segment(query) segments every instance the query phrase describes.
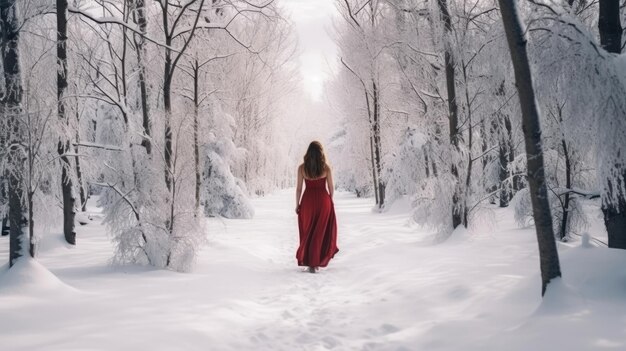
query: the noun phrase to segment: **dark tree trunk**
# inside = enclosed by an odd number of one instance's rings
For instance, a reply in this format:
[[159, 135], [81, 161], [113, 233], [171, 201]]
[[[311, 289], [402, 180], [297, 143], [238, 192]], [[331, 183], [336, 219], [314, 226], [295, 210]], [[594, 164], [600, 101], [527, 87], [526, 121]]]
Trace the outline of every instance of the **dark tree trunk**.
[[[67, 53], [67, 22], [68, 0], [56, 0], [57, 28], [57, 87], [58, 109], [58, 117], [61, 122], [69, 125], [66, 114], [66, 96], [68, 84]], [[76, 245], [75, 218], [76, 211], [75, 206], [74, 184], [71, 174], [72, 164], [66, 155], [70, 150], [70, 142], [68, 136], [61, 136], [57, 148], [60, 156], [62, 172], [61, 179], [62, 195], [63, 199], [64, 227], [64, 235], [67, 242], [73, 245]]]
[[[0, 206], [8, 206], [8, 186], [6, 176], [8, 175], [5, 173], [0, 175]], [[0, 236], [4, 236], [9, 235], [8, 218], [8, 213], [4, 213], [1, 219]], [[0, 130], [0, 149], [5, 150], [7, 143], [7, 136], [6, 131]], [[2, 34], [2, 30], [0, 27], [0, 37]], [[0, 49], [4, 50], [1, 45]], [[2, 119], [6, 116], [2, 115]]]
[[[453, 149], [458, 152], [459, 144], [458, 117], [458, 107], [456, 98], [455, 79], [455, 63], [451, 51], [449, 40], [447, 36], [451, 35], [452, 29], [451, 19], [448, 9], [446, 0], [437, 0], [439, 9], [441, 13], [441, 18], [444, 24], [444, 29], [446, 37], [444, 40], [445, 49], [444, 58], [449, 116], [449, 139]], [[464, 212], [461, 208], [461, 203], [459, 184], [459, 172], [456, 164], [451, 163], [451, 172], [455, 179], [455, 191], [453, 195], [452, 224], [454, 229], [463, 223]]]
[[600, 36], [601, 46], [609, 52], [616, 53], [621, 53], [622, 28], [620, 20], [620, 7], [619, 0], [599, 0], [599, 18], [598, 25]]
[[[173, 72], [172, 53], [170, 49], [172, 42], [171, 32], [169, 26], [169, 4], [166, 0], [164, 3], [162, 15], [166, 46], [165, 51], [164, 77], [163, 88], [164, 118], [164, 137], [165, 183], [170, 195], [169, 204], [170, 210], [169, 218], [165, 219], [165, 224], [169, 233], [173, 234], [174, 222], [175, 194], [175, 185], [172, 184], [174, 180], [172, 176], [173, 171], [172, 164], [172, 141], [171, 118], [171, 87]], [[166, 265], [169, 266], [170, 262], [171, 252], [167, 255], [167, 261]]]
[[467, 114], [468, 136], [467, 142], [468, 158], [467, 171], [465, 183], [463, 205], [463, 224], [467, 229], [469, 225], [469, 207], [468, 201], [474, 160], [471, 152], [473, 145], [472, 107], [471, 100], [469, 96], [468, 81], [467, 69], [464, 61], [462, 61], [462, 72], [465, 85], [465, 96], [467, 107]]
[[[563, 209], [563, 214], [561, 222], [559, 237], [562, 241], [566, 239], [567, 235], [568, 224], [569, 214], [570, 209], [569, 208], [571, 199], [571, 195], [569, 191], [564, 194]], [[572, 189], [572, 184], [571, 175], [572, 171], [571, 166], [571, 162], [566, 142], [563, 138], [562, 142], [562, 146], [565, 160], [566, 184], [566, 189]]]
[[608, 233], [608, 247], [613, 248], [626, 249], [626, 200], [624, 200], [626, 197], [621, 191], [619, 194], [619, 201], [603, 207], [605, 225]]
[[[172, 140], [171, 117], [171, 63], [170, 50], [166, 49], [165, 69], [164, 74], [163, 98], [165, 115], [165, 122], [164, 137], [165, 145], [164, 149], [165, 169], [165, 181], [167, 189], [171, 191], [172, 175], [171, 177], [172, 167]], [[167, 44], [169, 48], [171, 42]]]
[[[12, 266], [18, 258], [22, 256], [23, 252], [23, 246], [27, 244], [26, 237], [26, 223], [24, 220], [25, 216], [22, 201], [23, 185], [19, 176], [9, 175], [8, 179], [9, 183], [9, 217], [8, 215], [10, 226], [9, 232], [10, 238], [10, 250], [9, 265]], [[33, 250], [29, 250], [32, 254]]]
[[[512, 185], [511, 198], [520, 190], [524, 188], [524, 181], [523, 174], [517, 174], [515, 169], [510, 169], [510, 176], [512, 181]], [[507, 130], [509, 134], [508, 137], [509, 165], [513, 164], [515, 160], [515, 146], [511, 131], [512, 129], [510, 122], [510, 120], [508, 125]]]
[[382, 153], [381, 148], [380, 123], [380, 96], [376, 82], [372, 80], [373, 94], [373, 120], [372, 129], [374, 149], [374, 155], [378, 193], [378, 207], [381, 208], [384, 206], [385, 194], [385, 184], [381, 176], [382, 171], [381, 156]]
[[[603, 204], [604, 219], [608, 235], [608, 246], [612, 248], [626, 249], [626, 195], [623, 190], [624, 186], [623, 182], [626, 178], [626, 172], [622, 172], [622, 180], [610, 181], [605, 191], [606, 195]], [[621, 54], [622, 27], [620, 20], [620, 9], [618, 0], [599, 0], [599, 20], [598, 24], [601, 44], [603, 48], [612, 53]]]
[[[500, 207], [508, 207], [512, 195], [511, 187], [506, 180], [511, 176], [512, 173], [509, 169], [509, 164], [514, 161], [514, 154], [512, 136], [512, 127], [510, 119], [506, 114], [502, 116], [506, 132], [505, 136], [501, 137], [499, 143], [499, 155], [500, 167], [499, 171], [500, 189]], [[510, 179], [509, 181], [515, 183], [515, 179]], [[502, 138], [506, 136], [506, 140]], [[513, 185], [513, 189], [515, 189], [515, 185]]]
[[[165, 180], [167, 188], [171, 193], [172, 189], [172, 161], [173, 151], [172, 147], [173, 138], [171, 126], [171, 115], [172, 111], [171, 98], [171, 86], [174, 74], [179, 60], [185, 52], [194, 36], [198, 21], [202, 14], [202, 10], [205, 0], [194, 0], [189, 2], [180, 9], [181, 12], [176, 15], [176, 20], [171, 24], [169, 18], [171, 10], [169, 1], [162, 2], [162, 22], [166, 45], [165, 52], [164, 77], [163, 88], [163, 98], [165, 117], [164, 142], [165, 142], [164, 152], [165, 166]], [[184, 42], [182, 47], [173, 58], [170, 47], [172, 46], [174, 31], [181, 22], [177, 21], [184, 15], [185, 11], [190, 10], [190, 6], [195, 3], [199, 3], [198, 8], [193, 12], [196, 12], [195, 18], [190, 31]]]
[[506, 183], [506, 180], [508, 176], [508, 158], [506, 146], [501, 140], [499, 146], [499, 181], [500, 185], [499, 206], [502, 207], [508, 207], [509, 203], [509, 194], [508, 187]]
[[197, 215], [200, 205], [200, 198], [201, 176], [200, 162], [199, 151], [199, 107], [200, 103], [199, 98], [199, 73], [200, 67], [197, 58], [194, 63], [193, 71], [194, 75], [194, 121], [193, 126], [194, 134], [194, 153], [195, 175], [195, 214]]
[[[172, 167], [172, 141], [171, 118], [171, 87], [173, 71], [172, 57], [172, 53], [170, 49], [172, 42], [172, 31], [169, 26], [169, 2], [165, 1], [162, 6], [162, 22], [165, 35], [165, 42], [166, 46], [165, 51], [165, 59], [163, 80], [163, 99], [165, 116], [164, 139], [165, 181], [167, 189], [171, 192], [172, 188], [172, 179], [171, 175]], [[172, 203], [175, 199], [171, 199]]]
[[484, 120], [480, 122], [480, 126], [479, 130], [481, 141], [481, 151], [483, 156], [481, 158], [481, 162], [482, 170], [484, 171], [489, 163], [491, 159], [491, 157], [486, 154], [488, 149], [488, 133], [487, 128], [485, 124]]
[[[2, 219], [1, 233], [0, 234], [1, 236], [5, 236], [9, 234], [8, 220], [8, 216], [6, 214]], [[7, 200], [8, 202], [8, 199]]]
[[9, 266], [13, 266], [14, 262], [23, 255], [24, 245], [28, 244], [30, 256], [34, 254], [34, 244], [32, 238], [26, 241], [27, 215], [22, 201], [25, 189], [24, 178], [26, 174], [24, 164], [23, 153], [20, 144], [24, 145], [24, 126], [20, 120], [22, 97], [23, 93], [22, 89], [19, 50], [19, 41], [20, 27], [17, 9], [17, 1], [13, 0], [0, 2], [0, 16], [2, 32], [2, 39], [1, 43], [3, 72], [6, 86], [3, 102], [3, 117], [7, 119], [7, 135], [1, 138], [8, 143], [8, 160], [9, 170], [6, 174], [8, 185], [8, 201], [9, 207], [8, 220], [10, 224]]
[[372, 113], [372, 109], [370, 105], [370, 101], [368, 92], [366, 87], [362, 80], [361, 81], [363, 85], [365, 100], [367, 108], [368, 116], [368, 121], [370, 125], [369, 134], [370, 154], [371, 168], [372, 170], [373, 190], [375, 197], [375, 201], [376, 205], [379, 205], [379, 201], [378, 182], [376, 164], [375, 159], [373, 130], [372, 126], [373, 122]]
[[527, 158], [529, 187], [538, 242], [542, 280], [542, 297], [551, 280], [561, 276], [560, 265], [552, 223], [552, 219], [545, 179], [539, 115], [534, 92], [530, 67], [527, 55], [525, 33], [516, 7], [516, 3], [508, 0], [499, 0], [500, 8], [514, 69], [516, 82], [522, 113], [522, 120]]
[[147, 154], [151, 154], [151, 143], [150, 139], [151, 135], [151, 125], [148, 96], [148, 90], [146, 80], [146, 69], [144, 60], [147, 54], [144, 37], [147, 33], [147, 22], [146, 15], [145, 0], [134, 0], [133, 13], [133, 17], [140, 31], [144, 36], [135, 33], [134, 38], [137, 56], [138, 70], [138, 80], [140, 88], [140, 93], [142, 112], [142, 124], [144, 137], [141, 145], [145, 147]]
[[372, 135], [372, 133], [370, 133], [370, 139], [369, 137], [370, 145], [370, 155], [372, 171], [373, 183], [374, 187], [373, 191], [374, 191], [376, 205], [379, 205], [380, 201], [379, 199], [378, 184], [375, 159], [374, 152], [374, 139]]
[[[383, 209], [385, 197], [385, 184], [382, 178], [381, 144], [380, 127], [381, 122], [380, 101], [380, 92], [375, 78], [372, 78], [373, 112], [373, 118], [372, 131], [374, 147], [374, 155], [376, 166], [376, 170], [378, 197], [378, 207]], [[373, 1], [369, 1], [371, 29], [375, 29], [376, 25], [376, 7]]]
[[[81, 210], [84, 212], [86, 211], [87, 195], [85, 187], [85, 183], [83, 177], [81, 167], [80, 158], [76, 156], [76, 173], [79, 190]], [[77, 130], [76, 137], [76, 143], [78, 144], [80, 141], [80, 136]], [[79, 155], [79, 148], [77, 145], [75, 148], [75, 153]], [[79, 118], [77, 112], [77, 120]]]

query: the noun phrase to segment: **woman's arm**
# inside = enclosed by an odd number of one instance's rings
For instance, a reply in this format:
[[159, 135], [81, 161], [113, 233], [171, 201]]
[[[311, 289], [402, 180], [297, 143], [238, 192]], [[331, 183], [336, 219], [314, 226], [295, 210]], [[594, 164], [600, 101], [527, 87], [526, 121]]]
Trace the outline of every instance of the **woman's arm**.
[[333, 181], [332, 174], [330, 167], [328, 167], [327, 170], [327, 185], [329, 194], [332, 199], [334, 192], [334, 185]]
[[302, 173], [302, 166], [301, 164], [298, 168], [297, 173], [296, 195], [296, 205], [295, 212], [299, 214], [299, 207], [302, 191], [303, 176]]

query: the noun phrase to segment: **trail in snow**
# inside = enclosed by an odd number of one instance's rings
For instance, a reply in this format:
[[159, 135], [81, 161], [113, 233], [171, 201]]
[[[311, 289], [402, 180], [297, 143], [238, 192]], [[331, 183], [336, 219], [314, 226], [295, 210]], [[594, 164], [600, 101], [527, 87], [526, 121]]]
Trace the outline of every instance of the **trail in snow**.
[[[556, 349], [589, 350], [626, 347], [626, 292], [626, 273], [612, 274], [606, 267], [624, 267], [626, 258], [621, 250], [560, 246], [565, 281], [555, 283], [555, 292], [541, 305], [536, 242], [532, 228], [517, 229], [509, 209], [490, 209], [487, 213], [491, 220], [472, 232], [458, 231], [444, 244], [430, 245], [431, 234], [408, 223], [408, 205], [402, 202], [384, 214], [371, 213], [372, 201], [339, 192], [335, 200], [339, 229], [339, 252], [327, 269], [313, 275], [296, 266], [295, 254], [298, 237], [292, 189], [255, 200], [256, 216], [251, 220], [208, 220], [209, 244], [200, 255], [194, 273], [183, 274], [143, 267], [112, 267], [107, 263], [113, 249], [98, 220], [79, 228], [79, 246], [69, 249], [58, 235], [45, 237], [37, 260], [57, 277], [52, 277], [33, 261], [14, 271], [0, 271], [0, 350], [11, 350], [426, 350], [528, 350], [550, 345]], [[8, 237], [0, 240], [0, 257], [6, 257]]]

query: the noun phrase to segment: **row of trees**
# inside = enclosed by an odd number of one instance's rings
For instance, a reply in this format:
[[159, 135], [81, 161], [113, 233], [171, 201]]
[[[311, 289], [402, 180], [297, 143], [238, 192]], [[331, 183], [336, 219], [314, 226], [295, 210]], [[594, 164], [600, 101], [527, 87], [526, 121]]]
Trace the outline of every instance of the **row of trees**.
[[[263, 193], [280, 185], [280, 177], [291, 164], [284, 158], [273, 164], [266, 162], [280, 137], [275, 134], [292, 79], [289, 69], [295, 46], [290, 27], [273, 1], [175, 0], [154, 1], [135, 0], [55, 1], [4, 1], [0, 2], [2, 12], [2, 66], [4, 71], [1, 130], [2, 190], [0, 215], [7, 213], [10, 226], [10, 264], [25, 253], [23, 245], [29, 245], [31, 257], [36, 252], [36, 220], [49, 225], [56, 214], [58, 204], [63, 210], [64, 235], [68, 243], [76, 244], [75, 217], [78, 210], [84, 210], [90, 193], [100, 192], [100, 205], [104, 207], [106, 223], [116, 244], [115, 260], [124, 263], [144, 263], [176, 270], [188, 270], [205, 235], [198, 217], [203, 213], [208, 216], [249, 217], [255, 213], [248, 202], [248, 190], [241, 179], [248, 180], [252, 192]], [[267, 180], [262, 182], [250, 181], [258, 178]]]
[[[410, 195], [414, 205], [414, 219], [419, 223], [437, 228], [443, 240], [458, 226], [470, 226], [480, 213], [477, 209], [489, 201], [505, 208], [513, 200], [519, 222], [534, 221], [539, 239], [544, 287], [550, 279], [560, 275], [555, 239], [567, 240], [585, 228], [585, 219], [580, 199], [601, 197], [610, 247], [626, 249], [625, 165], [626, 113], [624, 106], [624, 68], [618, 55], [623, 47], [619, 0], [567, 1], [532, 0], [527, 2], [460, 0], [336, 0], [341, 17], [335, 26], [342, 67], [332, 87], [334, 102], [344, 116], [342, 130], [333, 137], [331, 146], [340, 158], [339, 184], [360, 194], [373, 195], [380, 210], [400, 196]], [[369, 178], [359, 177], [363, 168], [372, 170]]]

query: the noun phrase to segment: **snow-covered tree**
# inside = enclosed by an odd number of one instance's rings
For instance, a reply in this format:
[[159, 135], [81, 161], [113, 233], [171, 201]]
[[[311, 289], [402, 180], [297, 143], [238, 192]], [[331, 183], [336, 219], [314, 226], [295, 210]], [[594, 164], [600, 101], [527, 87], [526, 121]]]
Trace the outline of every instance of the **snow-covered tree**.
[[549, 205], [547, 184], [546, 183], [539, 114], [527, 52], [524, 26], [521, 21], [516, 3], [504, 0], [500, 0], [499, 4], [515, 73], [515, 79], [522, 111], [523, 129], [524, 130], [529, 189], [537, 238], [539, 246], [541, 275], [542, 279], [542, 297], [550, 281], [561, 276], [559, 259], [554, 236], [552, 219]]
[[237, 159], [232, 155], [237, 153], [237, 149], [231, 140], [223, 137], [219, 138], [213, 133], [209, 138], [209, 140], [205, 147], [203, 198], [204, 214], [211, 217], [216, 216], [220, 216], [228, 218], [252, 218], [254, 214], [254, 210], [248, 198], [244, 182], [233, 175], [228, 160]]
[[[2, 33], [1, 40], [3, 76], [4, 84], [2, 104], [2, 113], [0, 143], [1, 148], [0, 161], [0, 167], [3, 183], [6, 182], [8, 203], [3, 206], [2, 218], [7, 211], [10, 225], [10, 235], [9, 266], [13, 265], [16, 259], [24, 255], [27, 247], [30, 255], [34, 255], [34, 248], [32, 234], [27, 232], [28, 223], [24, 220], [29, 218], [26, 214], [26, 207], [23, 202], [25, 190], [27, 169], [24, 164], [26, 157], [23, 146], [27, 138], [25, 127], [22, 122], [23, 114], [23, 95], [20, 48], [20, 16], [17, 1], [6, 1], [0, 8], [0, 17]], [[6, 208], [8, 204], [8, 212]]]
[[[606, 227], [609, 234], [609, 247], [626, 247], [623, 232], [626, 207], [624, 199], [624, 141], [626, 137], [626, 109], [622, 101], [626, 91], [623, 78], [623, 62], [618, 55], [621, 51], [620, 37], [621, 29], [618, 7], [615, 1], [604, 1], [583, 5], [577, 1], [567, 4], [558, 2], [533, 0], [530, 4], [532, 24], [528, 31], [538, 38], [536, 53], [543, 74], [538, 86], [545, 86], [553, 92], [544, 104], [548, 106], [559, 106], [562, 122], [559, 132], [567, 148], [575, 153], [579, 150], [592, 150], [590, 155], [581, 153], [588, 168], [594, 169], [591, 179], [597, 179], [595, 187], [588, 189], [562, 189], [563, 195], [580, 196], [575, 193], [582, 193], [588, 196], [601, 195]], [[596, 36], [596, 23], [599, 31]], [[589, 127], [581, 129], [582, 124]]]

